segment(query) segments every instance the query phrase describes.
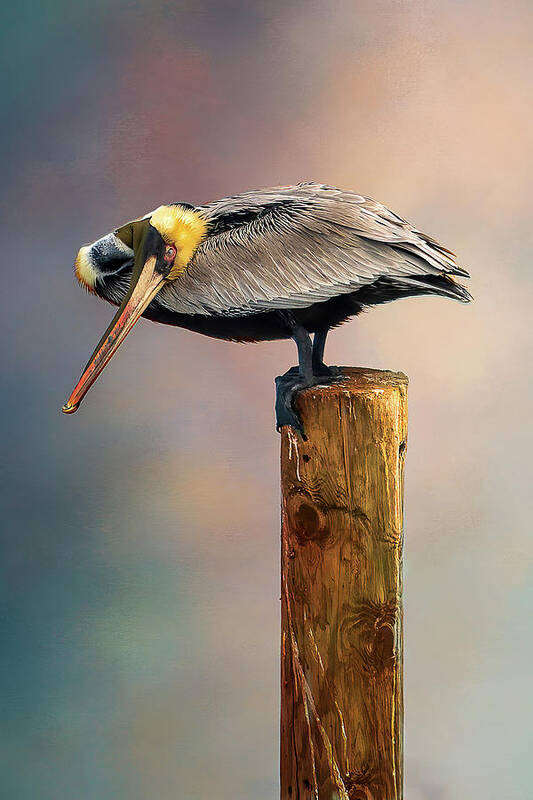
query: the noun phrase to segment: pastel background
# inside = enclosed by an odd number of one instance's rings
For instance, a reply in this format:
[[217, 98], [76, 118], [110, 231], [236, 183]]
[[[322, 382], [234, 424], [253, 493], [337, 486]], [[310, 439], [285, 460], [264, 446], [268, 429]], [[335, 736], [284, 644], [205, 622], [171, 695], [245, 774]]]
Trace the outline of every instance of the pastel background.
[[240, 347], [142, 321], [74, 418], [58, 412], [114, 311], [77, 288], [71, 268], [78, 246], [166, 201], [202, 202], [247, 189], [311, 179], [349, 187], [380, 200], [456, 251], [472, 274], [470, 307], [431, 297], [404, 301], [371, 312], [330, 337], [330, 362], [405, 370], [410, 378], [410, 426], [406, 480], [406, 797], [410, 800], [525, 800], [531, 798], [532, 440], [531, 342], [533, 6], [529, 0], [441, 0], [393, 1], [98, 0], [87, 2], [21, 0], [4, 8], [2, 25], [1, 226], [3, 376], [1, 402], [2, 586], [0, 795], [11, 800], [272, 800], [277, 797], [279, 556], [278, 438], [273, 425], [273, 377], [295, 361], [292, 342]]

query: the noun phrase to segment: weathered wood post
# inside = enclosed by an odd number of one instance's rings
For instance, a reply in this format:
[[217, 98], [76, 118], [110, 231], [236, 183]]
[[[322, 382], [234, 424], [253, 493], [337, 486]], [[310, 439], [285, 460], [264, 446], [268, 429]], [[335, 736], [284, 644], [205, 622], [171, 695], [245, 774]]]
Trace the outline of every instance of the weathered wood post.
[[336, 386], [312, 388], [301, 393], [297, 401], [308, 439], [304, 441], [289, 428], [283, 428], [281, 451], [282, 519], [281, 773], [281, 800], [401, 800], [403, 759], [402, 553], [403, 468], [407, 430], [407, 378], [401, 373], [345, 368], [346, 380]]

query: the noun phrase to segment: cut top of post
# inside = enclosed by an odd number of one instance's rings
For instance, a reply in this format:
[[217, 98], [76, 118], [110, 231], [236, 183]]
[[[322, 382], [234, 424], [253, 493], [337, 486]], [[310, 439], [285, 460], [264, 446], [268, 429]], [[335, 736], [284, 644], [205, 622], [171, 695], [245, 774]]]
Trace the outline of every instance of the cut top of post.
[[345, 392], [356, 393], [363, 393], [372, 392], [376, 394], [389, 389], [407, 388], [408, 384], [408, 378], [404, 373], [387, 370], [380, 370], [362, 367], [339, 367], [341, 373], [339, 382], [331, 385], [318, 385], [300, 393], [301, 396], [308, 396], [319, 393], [329, 397], [341, 394]]

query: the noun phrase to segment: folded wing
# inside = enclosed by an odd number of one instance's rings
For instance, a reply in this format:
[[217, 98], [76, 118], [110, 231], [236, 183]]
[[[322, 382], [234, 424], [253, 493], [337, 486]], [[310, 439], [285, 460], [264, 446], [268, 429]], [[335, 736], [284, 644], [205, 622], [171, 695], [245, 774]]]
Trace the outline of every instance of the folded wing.
[[[345, 293], [350, 293], [381, 280], [389, 280], [395, 284], [420, 285], [427, 275], [429, 289], [436, 276], [469, 276], [458, 267], [452, 253], [377, 202], [351, 192], [317, 184], [299, 184], [243, 194], [196, 208], [208, 221], [210, 234], [199, 247], [183, 275], [163, 290], [158, 299], [159, 304], [178, 313], [232, 316], [238, 316], [276, 309], [305, 307]], [[457, 286], [453, 296], [468, 298], [467, 291]]]

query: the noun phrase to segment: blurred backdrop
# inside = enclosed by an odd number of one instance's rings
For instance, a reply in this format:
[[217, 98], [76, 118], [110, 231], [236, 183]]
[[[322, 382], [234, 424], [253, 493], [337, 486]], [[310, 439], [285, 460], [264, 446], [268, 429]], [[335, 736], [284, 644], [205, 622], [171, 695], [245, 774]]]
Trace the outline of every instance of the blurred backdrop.
[[406, 796], [411, 800], [525, 800], [530, 797], [532, 613], [531, 478], [531, 304], [533, 87], [532, 6], [530, 0], [452, 0], [384, 1], [104, 0], [85, 2], [23, 0], [4, 9], [2, 60], [2, 405], [2, 700], [1, 795], [14, 800], [272, 800], [277, 797], [279, 557], [278, 439], [273, 422], [273, 378], [295, 361], [293, 343], [235, 345], [142, 321], [73, 418], [58, 411], [114, 311], [77, 288], [71, 268], [77, 247], [166, 201], [204, 202], [247, 189], [311, 179], [351, 188], [380, 200], [455, 250], [472, 274], [470, 307], [436, 298], [408, 299], [373, 311], [330, 336], [329, 362], [404, 370], [410, 377], [410, 425], [406, 483]]

